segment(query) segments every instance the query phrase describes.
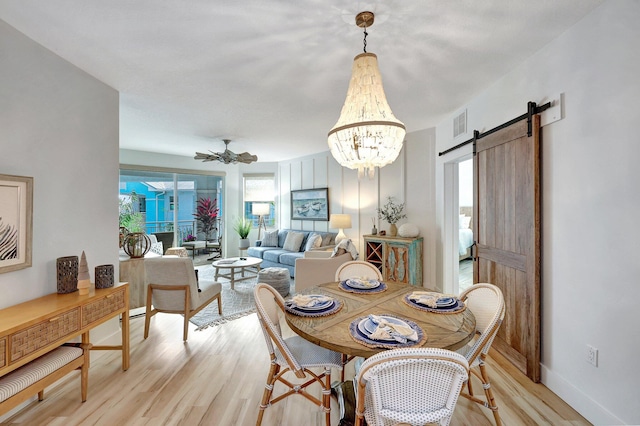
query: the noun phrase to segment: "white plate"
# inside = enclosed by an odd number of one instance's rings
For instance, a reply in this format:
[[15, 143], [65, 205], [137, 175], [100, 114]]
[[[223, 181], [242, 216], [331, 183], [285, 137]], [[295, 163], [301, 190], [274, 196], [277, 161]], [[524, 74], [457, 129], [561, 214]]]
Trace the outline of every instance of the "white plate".
[[[358, 327], [359, 331], [363, 333], [365, 336], [369, 337], [376, 330], [377, 326], [368, 316], [359, 322]], [[390, 323], [395, 324], [402, 325], [410, 327], [407, 323], [398, 319], [391, 317], [385, 316], [381, 316], [384, 320]], [[375, 340], [396, 341], [392, 336], [388, 339], [377, 339]]]
[[[293, 307], [294, 307], [299, 310], [306, 311], [317, 311], [329, 308], [333, 305], [334, 301], [333, 299], [322, 302], [311, 307], [301, 306], [296, 305], [292, 300], [291, 305]], [[309, 295], [309, 297], [314, 298], [323, 298], [327, 296], [319, 295]]]
[[363, 283], [361, 279], [347, 279], [346, 281], [345, 279], [345, 284], [349, 287], [356, 289], [374, 289], [380, 286], [380, 282], [377, 280], [371, 279], [367, 280], [368, 284]]

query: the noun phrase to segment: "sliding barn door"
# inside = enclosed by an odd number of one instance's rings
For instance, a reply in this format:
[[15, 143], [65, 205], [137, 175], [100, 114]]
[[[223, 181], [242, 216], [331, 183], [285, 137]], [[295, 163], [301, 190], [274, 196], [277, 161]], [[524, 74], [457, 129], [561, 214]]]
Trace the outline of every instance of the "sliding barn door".
[[535, 382], [540, 381], [540, 210], [539, 206], [540, 190], [539, 184], [540, 154], [539, 140], [540, 131], [539, 116], [535, 115], [532, 120], [532, 136], [527, 136], [527, 120], [522, 120], [476, 141], [474, 192], [476, 199], [474, 210], [474, 225], [476, 245], [474, 264], [474, 282], [485, 282], [495, 284], [502, 290], [506, 305], [506, 316], [492, 347], [496, 349]]

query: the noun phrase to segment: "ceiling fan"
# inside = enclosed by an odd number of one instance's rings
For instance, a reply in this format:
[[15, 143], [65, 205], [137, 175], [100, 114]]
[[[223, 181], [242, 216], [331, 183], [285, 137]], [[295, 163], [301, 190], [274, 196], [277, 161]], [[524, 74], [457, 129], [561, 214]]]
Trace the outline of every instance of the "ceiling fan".
[[219, 161], [228, 164], [232, 163], [234, 164], [238, 162], [248, 164], [257, 161], [258, 159], [256, 155], [249, 154], [248, 152], [237, 154], [233, 152], [228, 149], [228, 144], [232, 141], [228, 139], [222, 139], [225, 144], [225, 152], [214, 152], [210, 150], [211, 154], [196, 152], [194, 159], [199, 160], [203, 160], [203, 162], [215, 161]]

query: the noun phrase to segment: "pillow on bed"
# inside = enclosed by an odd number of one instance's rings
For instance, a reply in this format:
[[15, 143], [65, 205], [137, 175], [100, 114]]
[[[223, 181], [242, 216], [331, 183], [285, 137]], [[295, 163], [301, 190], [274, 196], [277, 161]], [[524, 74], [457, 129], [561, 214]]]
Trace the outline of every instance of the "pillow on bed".
[[470, 224], [471, 218], [470, 216], [460, 215], [459, 218], [459, 228], [461, 229], [465, 229], [469, 228]]

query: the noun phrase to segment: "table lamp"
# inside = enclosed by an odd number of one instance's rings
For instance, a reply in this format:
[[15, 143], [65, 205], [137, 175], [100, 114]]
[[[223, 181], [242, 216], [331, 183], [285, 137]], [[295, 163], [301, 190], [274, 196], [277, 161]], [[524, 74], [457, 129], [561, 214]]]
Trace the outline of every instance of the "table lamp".
[[258, 240], [262, 239], [261, 238], [261, 228], [264, 228], [266, 233], [266, 225], [264, 220], [264, 216], [268, 216], [270, 212], [270, 203], [252, 203], [252, 215], [259, 216], [258, 229], [259, 234], [258, 235]]
[[336, 244], [343, 240], [347, 238], [343, 231], [344, 229], [348, 229], [352, 227], [351, 220], [351, 216], [348, 214], [330, 214], [329, 228], [335, 229], [339, 229], [338, 234], [335, 239]]

